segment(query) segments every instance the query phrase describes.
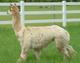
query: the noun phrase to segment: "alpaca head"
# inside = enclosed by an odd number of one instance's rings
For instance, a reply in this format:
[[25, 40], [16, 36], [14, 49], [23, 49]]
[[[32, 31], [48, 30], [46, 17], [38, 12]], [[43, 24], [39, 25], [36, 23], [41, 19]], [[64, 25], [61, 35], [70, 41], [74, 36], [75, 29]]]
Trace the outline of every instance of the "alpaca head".
[[9, 13], [15, 16], [15, 15], [19, 14], [19, 9], [17, 5], [15, 4], [10, 4], [10, 12]]

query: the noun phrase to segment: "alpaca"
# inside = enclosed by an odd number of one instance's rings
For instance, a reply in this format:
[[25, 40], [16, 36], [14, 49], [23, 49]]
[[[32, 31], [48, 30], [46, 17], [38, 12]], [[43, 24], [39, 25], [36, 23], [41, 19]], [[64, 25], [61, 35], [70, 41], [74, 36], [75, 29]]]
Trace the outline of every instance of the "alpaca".
[[43, 26], [35, 27], [31, 27], [29, 26], [25, 27], [24, 23], [21, 23], [20, 19], [20, 15], [18, 6], [15, 4], [11, 4], [10, 9], [10, 11], [12, 16], [13, 24], [12, 22], [13, 28], [17, 37], [20, 42], [21, 48], [21, 53], [19, 58], [19, 62], [21, 60], [26, 60], [26, 59], [28, 55], [29, 50], [32, 49], [34, 50], [36, 58], [39, 59], [40, 53], [41, 53], [41, 49], [45, 47], [50, 43], [54, 41], [55, 41], [56, 46], [60, 53], [61, 52], [65, 57], [70, 58], [75, 52], [75, 50], [71, 47], [73, 46], [69, 45], [70, 37], [69, 33], [64, 29], [56, 25], [48, 26]]

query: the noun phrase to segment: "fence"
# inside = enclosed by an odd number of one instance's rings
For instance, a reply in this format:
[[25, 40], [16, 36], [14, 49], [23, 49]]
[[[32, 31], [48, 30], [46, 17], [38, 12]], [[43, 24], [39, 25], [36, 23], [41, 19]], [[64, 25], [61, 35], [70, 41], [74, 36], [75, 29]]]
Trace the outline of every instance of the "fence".
[[[24, 1], [20, 1], [20, 3], [15, 3], [18, 5], [20, 5], [21, 9], [20, 7], [21, 11], [20, 13], [21, 15], [21, 21], [24, 21], [24, 23], [40, 23], [53, 22], [62, 22], [62, 24], [65, 28], [67, 22], [73, 22], [77, 21], [75, 22], [80, 21], [80, 19], [75, 18], [73, 19], [67, 19], [67, 13], [80, 13], [80, 11], [78, 10], [69, 10], [69, 12], [66, 8], [67, 5], [80, 5], [80, 2], [68, 2], [64, 1], [60, 2], [36, 2], [38, 3], [34, 2], [29, 3], [31, 2], [29, 2], [25, 3]], [[24, 6], [49, 6], [51, 5], [55, 6], [54, 5], [58, 6], [56, 5], [60, 6], [58, 5], [62, 6], [62, 10], [60, 11], [24, 11]], [[24, 15], [37, 15], [38, 14], [42, 14], [40, 15], [47, 14], [62, 14], [62, 19], [52, 19], [38, 20], [26, 20], [24, 19]], [[11, 21], [0, 21], [0, 24], [11, 24]], [[0, 3], [0, 6], [10, 6], [11, 3]], [[7, 15], [7, 12], [0, 12], [0, 15]]]

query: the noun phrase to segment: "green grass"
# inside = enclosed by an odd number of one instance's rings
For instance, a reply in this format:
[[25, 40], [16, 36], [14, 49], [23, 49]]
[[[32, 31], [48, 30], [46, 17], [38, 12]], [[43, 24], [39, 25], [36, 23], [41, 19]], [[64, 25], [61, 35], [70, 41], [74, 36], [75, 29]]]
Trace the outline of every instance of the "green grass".
[[[80, 40], [79, 42], [80, 38], [80, 34], [79, 36], [80, 32], [80, 28], [78, 27], [80, 27], [80, 23], [68, 23], [68, 27], [67, 25], [66, 30], [68, 30], [71, 36], [71, 40], [70, 43], [73, 47], [78, 53], [77, 55], [70, 60], [63, 60], [63, 57], [62, 56], [58, 51], [55, 46], [55, 42], [54, 44], [51, 44], [47, 47], [42, 50], [42, 54], [41, 55], [40, 60], [36, 60], [34, 56], [33, 51], [30, 51], [28, 57], [28, 58], [25, 63], [80, 63]], [[15, 63], [18, 57], [19, 57], [20, 51], [20, 45], [16, 37], [11, 25], [0, 25], [0, 63]], [[34, 25], [27, 24], [30, 26], [35, 26], [33, 25], [37, 26], [40, 26], [45, 25], [43, 26], [49, 25], [53, 25], [51, 24], [47, 24], [49, 23], [45, 24], [32, 24]], [[54, 23], [57, 24], [61, 26], [61, 23]]]
[[[80, 41], [80, 34], [79, 36], [80, 30], [80, 23], [68, 23], [68, 26], [66, 28], [69, 32], [71, 36], [71, 40], [70, 43], [78, 53], [75, 57], [70, 60], [63, 60], [63, 59], [62, 55], [58, 52], [55, 46], [55, 44], [51, 44], [46, 48], [43, 49], [42, 52], [41, 56], [39, 61], [36, 61], [36, 59], [34, 57], [33, 51], [30, 52], [28, 56], [28, 58], [25, 63], [80, 63], [80, 44], [79, 39]], [[20, 46], [18, 41], [13, 30], [11, 25], [0, 25], [0, 63], [15, 63], [18, 57], [19, 57], [20, 51]], [[48, 19], [55, 18], [53, 19], [57, 18], [61, 18], [61, 15], [37, 15], [33, 16], [31, 15], [27, 15], [26, 14], [25, 19], [30, 19], [28, 20], [33, 19], [33, 20], [36, 19]], [[32, 11], [39, 10], [43, 11], [48, 10], [60, 10], [63, 9], [59, 6], [53, 7], [55, 6], [49, 6], [48, 8], [42, 7], [43, 8], [32, 6], [34, 7], [25, 7], [25, 10]], [[30, 26], [35, 26], [33, 25], [38, 26], [44, 26], [49, 25], [56, 24], [61, 26], [61, 23], [47, 23], [45, 24], [27, 24]], [[66, 17], [71, 18], [80, 18], [80, 14], [68, 14], [68, 16]], [[75, 9], [80, 10], [80, 6], [67, 6], [67, 10], [70, 10]], [[0, 16], [0, 20], [11, 20], [11, 16], [10, 15], [8, 16]], [[5, 11], [9, 10], [9, 7], [0, 7], [0, 11]]]

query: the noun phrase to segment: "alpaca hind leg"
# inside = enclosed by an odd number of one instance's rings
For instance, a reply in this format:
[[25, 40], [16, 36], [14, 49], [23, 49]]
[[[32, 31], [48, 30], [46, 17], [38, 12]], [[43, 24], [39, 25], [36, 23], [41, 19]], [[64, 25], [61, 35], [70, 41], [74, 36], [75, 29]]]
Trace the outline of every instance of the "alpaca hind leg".
[[75, 51], [72, 47], [73, 46], [70, 46], [68, 42], [65, 40], [59, 39], [55, 39], [56, 43], [56, 46], [61, 53], [64, 54], [65, 57], [70, 58], [74, 55]]
[[67, 45], [65, 48], [66, 51], [67, 49], [69, 57], [68, 55], [67, 57], [69, 58], [73, 57], [77, 52], [75, 51], [71, 45]]
[[56, 40], [55, 38], [56, 44], [56, 46], [59, 51], [65, 56], [69, 56], [67, 49], [64, 47], [66, 47], [65, 43], [66, 45], [65, 40], [63, 43], [63, 40], [59, 38], [57, 38]]

